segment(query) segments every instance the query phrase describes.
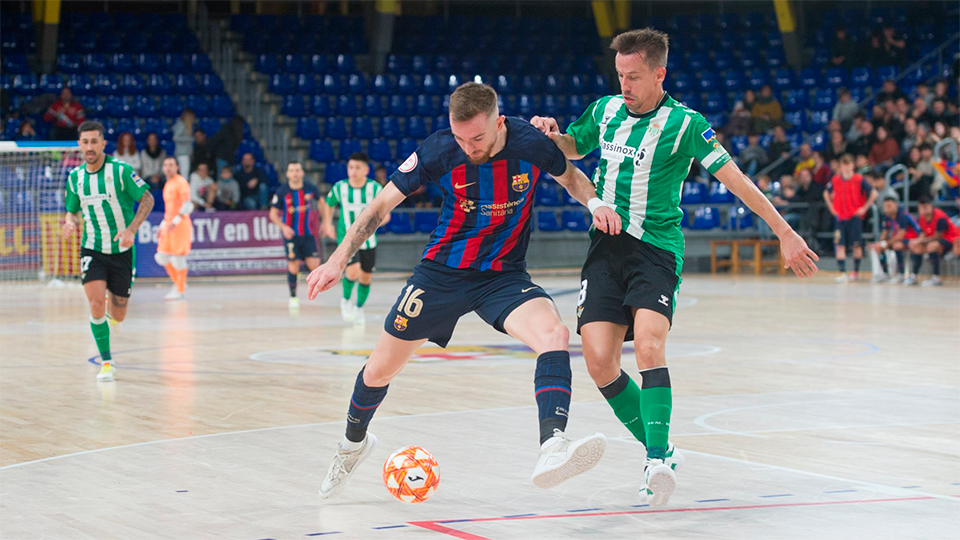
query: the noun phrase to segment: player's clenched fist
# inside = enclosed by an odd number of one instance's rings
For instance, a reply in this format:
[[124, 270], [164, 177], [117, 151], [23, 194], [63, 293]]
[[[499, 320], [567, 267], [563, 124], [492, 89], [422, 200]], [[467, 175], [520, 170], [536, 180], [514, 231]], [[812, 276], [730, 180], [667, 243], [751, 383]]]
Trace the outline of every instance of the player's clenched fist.
[[559, 127], [555, 119], [551, 117], [546, 117], [534, 116], [530, 121], [531, 125], [540, 130], [549, 137], [551, 134], [560, 135]]
[[331, 288], [339, 281], [344, 268], [340, 265], [328, 262], [314, 269], [307, 278], [308, 288], [308, 299], [313, 300], [321, 293]]

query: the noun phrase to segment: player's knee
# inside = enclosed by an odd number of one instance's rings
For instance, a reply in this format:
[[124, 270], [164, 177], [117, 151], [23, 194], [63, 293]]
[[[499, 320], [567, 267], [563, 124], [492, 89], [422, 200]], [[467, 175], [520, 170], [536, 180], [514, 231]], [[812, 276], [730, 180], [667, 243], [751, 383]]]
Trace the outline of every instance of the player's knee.
[[584, 354], [588, 373], [597, 386], [604, 386], [613, 380], [618, 376], [620, 369], [620, 360], [617, 354], [604, 353], [597, 351], [588, 352], [585, 347]]
[[653, 335], [635, 336], [635, 349], [639, 368], [649, 368], [664, 365], [665, 361], [665, 340]]
[[370, 387], [382, 387], [388, 385], [391, 381], [394, 375], [393, 373], [386, 370], [384, 366], [380, 366], [368, 362], [364, 369], [363, 378], [364, 384]]
[[550, 328], [541, 334], [540, 347], [541, 350], [535, 351], [539, 354], [550, 351], [567, 350], [569, 345], [569, 331], [558, 319]]
[[104, 298], [97, 298], [89, 300], [90, 311], [92, 316], [99, 318], [105, 315], [106, 306], [106, 302]]
[[170, 263], [170, 256], [164, 253], [158, 252], [154, 254], [154, 258], [157, 264], [163, 267]]
[[169, 256], [170, 263], [174, 268], [178, 270], [182, 270], [187, 268], [187, 262], [185, 256]]
[[361, 272], [358, 280], [360, 284], [367, 286], [371, 285], [372, 279], [372, 274], [367, 272]]

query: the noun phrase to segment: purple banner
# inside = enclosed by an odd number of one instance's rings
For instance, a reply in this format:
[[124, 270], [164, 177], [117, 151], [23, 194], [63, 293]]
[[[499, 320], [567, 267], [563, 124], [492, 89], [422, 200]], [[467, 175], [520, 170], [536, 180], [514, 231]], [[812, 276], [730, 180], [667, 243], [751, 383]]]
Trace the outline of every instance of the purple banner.
[[[187, 258], [190, 275], [207, 276], [220, 275], [271, 274], [286, 272], [286, 260], [282, 234], [278, 227], [269, 221], [268, 211], [234, 211], [230, 212], [196, 213], [191, 214], [193, 229], [193, 240], [191, 252]], [[162, 213], [152, 213], [137, 233], [137, 277], [167, 276], [165, 270], [154, 261], [159, 225], [163, 217]]]

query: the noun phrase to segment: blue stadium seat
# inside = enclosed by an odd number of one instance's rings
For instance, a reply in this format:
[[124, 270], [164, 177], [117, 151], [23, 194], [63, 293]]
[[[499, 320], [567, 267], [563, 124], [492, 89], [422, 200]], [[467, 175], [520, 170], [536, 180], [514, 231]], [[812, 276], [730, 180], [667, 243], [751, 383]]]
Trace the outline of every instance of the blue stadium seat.
[[748, 137], [744, 135], [738, 135], [736, 136], [731, 136], [729, 140], [732, 152], [731, 152], [734, 156], [738, 156], [742, 150], [748, 146]]
[[414, 116], [407, 119], [406, 124], [406, 130], [405, 135], [415, 139], [424, 139], [429, 135], [429, 131], [425, 117], [418, 116]]
[[183, 73], [186, 71], [187, 64], [184, 55], [171, 53], [162, 56], [161, 58], [167, 72], [175, 75]]
[[394, 85], [392, 77], [385, 75], [378, 75], [380, 74], [374, 76], [372, 83], [373, 91], [379, 94], [386, 95], [394, 94]]
[[319, 54], [314, 54], [309, 57], [308, 62], [311, 71], [318, 74], [325, 74], [331, 72], [329, 58], [327, 55]]
[[210, 104], [206, 96], [198, 95], [187, 95], [185, 99], [185, 107], [193, 110], [198, 117], [203, 117], [210, 116], [211, 112]]
[[783, 107], [783, 111], [799, 111], [808, 108], [808, 92], [805, 90], [789, 90], [784, 94]]
[[416, 151], [419, 145], [415, 139], [409, 137], [398, 140], [396, 154], [399, 159], [406, 159], [408, 156]]
[[814, 50], [812, 59], [811, 64], [818, 67], [824, 67], [829, 63], [830, 57], [829, 49], [825, 47], [816, 47]]
[[679, 72], [674, 75], [672, 89], [678, 92], [683, 92], [685, 93], [693, 91], [694, 87], [694, 80], [692, 76], [685, 72]]
[[290, 117], [299, 118], [307, 116], [307, 108], [301, 95], [286, 95], [283, 99], [281, 109], [281, 113]]
[[755, 70], [766, 67], [766, 64], [755, 49], [752, 49], [748, 51], [742, 51], [739, 62], [742, 69]]
[[364, 139], [370, 139], [374, 137], [374, 130], [372, 120], [368, 117], [357, 117], [352, 120], [351, 135], [353, 138]]
[[733, 230], [740, 230], [753, 228], [754, 224], [752, 212], [741, 206], [739, 207], [730, 207], [728, 211], [728, 217], [725, 229], [726, 228]]
[[12, 88], [15, 93], [28, 96], [36, 95], [39, 91], [39, 84], [37, 76], [33, 74], [18, 74], [13, 79]]
[[823, 85], [828, 88], [838, 88], [847, 84], [847, 70], [843, 68], [830, 68], [825, 71]]
[[[65, 74], [83, 73], [85, 71], [82, 62], [82, 57], [77, 54], [59, 54], [57, 62], [58, 70]], [[29, 72], [25, 56], [8, 54], [4, 56], [4, 71], [12, 73], [24, 73]], [[22, 59], [22, 68], [15, 63]]]
[[773, 88], [777, 90], [789, 90], [793, 88], [797, 85], [794, 71], [789, 69], [778, 69], [774, 71], [773, 82]]
[[819, 152], [823, 152], [825, 149], [828, 136], [825, 132], [820, 132], [810, 137], [807, 141], [810, 145], [813, 151]]
[[220, 119], [215, 117], [209, 117], [207, 118], [201, 118], [197, 120], [197, 128], [203, 130], [208, 136], [214, 134], [219, 131], [222, 126]]
[[363, 97], [362, 103], [362, 107], [364, 114], [374, 117], [380, 117], [384, 115], [384, 108], [381, 96], [373, 95], [367, 95]]
[[135, 63], [141, 71], [150, 74], [155, 74], [163, 72], [163, 67], [157, 54], [140, 54], [136, 56]]
[[787, 131], [794, 132], [803, 132], [807, 131], [806, 110], [804, 109], [788, 111], [784, 112], [784, 121], [788, 124]]
[[444, 93], [444, 86], [440, 77], [434, 74], [427, 74], [423, 76], [423, 92], [430, 95], [438, 95]]
[[356, 97], [351, 95], [342, 95], [337, 98], [336, 104], [337, 108], [337, 114], [344, 117], [353, 117], [359, 115], [359, 110]]
[[372, 160], [381, 162], [394, 159], [393, 152], [388, 141], [384, 139], [375, 138], [377, 139], [371, 139], [368, 146], [368, 155]]
[[450, 128], [449, 117], [448, 115], [439, 115], [433, 119], [432, 126], [432, 131], [438, 131]]
[[406, 234], [413, 234], [414, 230], [411, 222], [409, 213], [393, 212], [391, 215], [391, 219], [387, 226], [388, 230], [393, 234], [403, 235]]
[[415, 231], [419, 233], [431, 233], [438, 225], [440, 214], [438, 211], [430, 210], [419, 210], [414, 213], [413, 226]]
[[707, 202], [707, 187], [700, 183], [693, 181], [689, 181], [685, 183], [684, 181], [681, 199], [681, 204], [701, 204]]
[[128, 95], [139, 95], [145, 93], [145, 86], [143, 78], [140, 75], [126, 74], [121, 76], [119, 83], [119, 89], [121, 93]]
[[213, 74], [212, 64], [209, 57], [204, 53], [194, 53], [187, 56], [192, 72], [200, 74]]
[[[404, 55], [390, 54], [387, 56], [386, 73], [395, 74], [408, 71], [411, 69], [411, 65], [410, 58]], [[426, 70], [426, 66], [424, 66], [424, 71]]]
[[302, 55], [298, 54], [289, 54], [283, 56], [282, 59], [283, 68], [286, 73], [299, 74], [305, 73], [308, 71]]
[[723, 91], [738, 93], [745, 87], [742, 77], [738, 71], [730, 70], [725, 73], [721, 82]]
[[720, 226], [719, 210], [711, 207], [699, 207], [694, 214], [694, 221], [691, 228], [697, 230], [708, 230], [716, 228]]
[[526, 74], [520, 77], [519, 84], [515, 86], [514, 90], [519, 90], [519, 92], [526, 94], [536, 94], [541, 93], [541, 89], [538, 77], [528, 74]]
[[392, 139], [400, 138], [401, 130], [399, 120], [395, 117], [389, 116], [381, 119], [379, 126], [379, 135], [381, 138]]
[[822, 79], [820, 71], [816, 69], [809, 68], [801, 70], [799, 77], [800, 86], [805, 89], [815, 89], [822, 86]]
[[397, 92], [404, 95], [413, 95], [419, 93], [420, 89], [419, 77], [412, 75], [402, 74], [397, 77]]
[[560, 223], [557, 218], [556, 212], [552, 210], [542, 210], [537, 212], [537, 230], [545, 232], [554, 232], [562, 230]]
[[356, 69], [353, 56], [346, 54], [338, 54], [335, 60], [337, 71], [344, 74], [351, 74], [356, 72]]
[[335, 139], [343, 139], [347, 138], [347, 132], [345, 122], [342, 117], [327, 117], [324, 122], [324, 128], [323, 133], [326, 138]]
[[323, 93], [331, 95], [339, 95], [344, 93], [342, 78], [338, 75], [328, 74], [323, 76]]
[[416, 114], [423, 116], [434, 116], [440, 114], [440, 111], [432, 96], [420, 94], [416, 97], [415, 108]]
[[42, 74], [39, 79], [39, 91], [42, 93], [48, 93], [59, 94], [64, 84], [62, 75], [57, 74]]
[[695, 72], [699, 72], [708, 68], [712, 64], [708, 54], [700, 52], [692, 52], [687, 59], [687, 68]]
[[178, 95], [166, 95], [161, 97], [160, 104], [160, 110], [162, 115], [169, 118], [174, 118], [179, 117], [184, 107], [182, 97]]
[[452, 74], [445, 78], [445, 81], [447, 89], [445, 93], [451, 93], [465, 81], [459, 76], [454, 74]]
[[[311, 140], [321, 139], [319, 124], [315, 118], [302, 117], [297, 120], [295, 132], [296, 136], [302, 139]], [[312, 157], [313, 150], [311, 146], [311, 158], [316, 159]]]
[[355, 73], [347, 76], [347, 85], [351, 93], [355, 94], [362, 95], [367, 93], [367, 82], [366, 78], [363, 74]]
[[302, 95], [313, 95], [317, 93], [318, 89], [316, 76], [312, 74], [302, 74], [297, 75], [294, 83], [298, 93]]
[[851, 69], [850, 80], [850, 86], [854, 88], [861, 88], [870, 87], [872, 80], [872, 74], [870, 68], [864, 67], [855, 67]]
[[815, 110], [810, 112], [810, 118], [807, 131], [812, 132], [819, 131], [826, 128], [830, 121], [831, 115], [831, 110]]
[[[328, 173], [331, 165], [335, 160], [333, 145], [329, 140], [316, 139], [311, 142], [309, 153], [309, 158], [320, 163], [326, 163], [328, 168]], [[305, 121], [310, 119], [300, 119]], [[339, 178], [333, 182], [339, 181]], [[327, 182], [330, 181], [328, 176]]]
[[719, 90], [720, 84], [715, 74], [711, 72], [702, 73], [698, 80], [699, 90], [703, 92], [715, 92]]
[[338, 155], [340, 160], [344, 161], [348, 160], [351, 154], [359, 152], [363, 152], [363, 148], [361, 142], [355, 139], [341, 139], [339, 145]]
[[209, 73], [200, 75], [199, 85], [201, 92], [208, 94], [222, 94], [224, 91], [224, 86], [221, 77], [214, 73]]
[[876, 76], [874, 80], [874, 86], [880, 86], [886, 80], [895, 79], [899, 70], [894, 66], [881, 66], [876, 69]]
[[294, 93], [294, 89], [293, 82], [290, 76], [285, 74], [276, 74], [271, 76], [268, 87], [269, 91], [280, 96], [286, 96]]
[[703, 104], [703, 111], [707, 114], [717, 114], [722, 113], [727, 110], [727, 103], [726, 94], [716, 92], [706, 94], [706, 99]]
[[255, 57], [254, 64], [254, 69], [259, 72], [269, 75], [273, 75], [280, 72], [280, 66], [276, 55], [268, 54], [260, 54]]
[[763, 86], [769, 83], [768, 75], [765, 70], [757, 69], [754, 69], [747, 71], [746, 76], [747, 87], [754, 90], [758, 90]]
[[166, 33], [158, 33], [152, 35], [148, 40], [148, 46], [151, 51], [162, 54], [171, 52], [174, 48], [174, 38], [172, 34]]
[[715, 52], [715, 57], [713, 63], [713, 69], [717, 71], [722, 72], [733, 69], [736, 63], [734, 56], [728, 52], [718, 51], [720, 52]]
[[397, 95], [392, 95], [389, 100], [389, 111], [391, 115], [400, 116], [408, 116], [410, 113], [410, 109], [407, 96]]
[[321, 95], [315, 95], [310, 98], [310, 109], [313, 115], [321, 117], [327, 117], [332, 115], [332, 109], [329, 96]]
[[710, 188], [708, 201], [712, 204], [722, 204], [733, 203], [735, 199], [734, 195], [729, 191], [725, 185], [719, 182], [712, 182]]
[[554, 207], [563, 205], [564, 201], [559, 188], [556, 184], [551, 182], [551, 183], [540, 183], [535, 194], [535, 204], [542, 206], [552, 206]]
[[132, 55], [120, 53], [111, 55], [108, 60], [110, 68], [113, 72], [129, 74], [139, 70], [134, 66], [134, 59]]
[[86, 71], [92, 73], [97, 74], [110, 73], [113, 71], [108, 62], [108, 57], [104, 54], [96, 54], [93, 53], [84, 55], [83, 60], [83, 64]]
[[587, 212], [580, 210], [564, 210], [561, 215], [562, 226], [567, 230], [578, 232], [585, 232], [589, 230], [592, 221]]
[[119, 86], [119, 78], [114, 75], [100, 74], [95, 76], [94, 82], [97, 93], [101, 95], [118, 95], [122, 93]]
[[173, 89], [169, 77], [162, 74], [150, 74], [147, 80], [147, 89], [154, 94], [165, 95], [173, 93]]
[[104, 113], [111, 117], [118, 118], [129, 117], [133, 115], [133, 113], [130, 102], [126, 99], [120, 96], [111, 95], [107, 97], [104, 103]]
[[548, 94], [543, 97], [541, 104], [542, 112], [548, 116], [555, 117], [561, 115], [566, 109], [565, 101], [559, 96]]
[[819, 111], [828, 111], [832, 109], [836, 100], [835, 95], [835, 91], [830, 89], [818, 89], [814, 94], [812, 106], [813, 109]]
[[149, 50], [149, 43], [145, 34], [138, 32], [134, 32], [123, 35], [123, 51], [132, 54], [140, 54], [145, 53]]
[[173, 86], [176, 92], [184, 95], [191, 94], [196, 94], [198, 91], [198, 85], [195, 76], [191, 74], [180, 74], [175, 76], [173, 83]]
[[139, 122], [138, 122], [132, 118], [119, 118], [116, 127], [118, 133], [122, 133], [127, 132], [132, 134], [137, 139], [143, 139], [144, 135], [143, 130]]

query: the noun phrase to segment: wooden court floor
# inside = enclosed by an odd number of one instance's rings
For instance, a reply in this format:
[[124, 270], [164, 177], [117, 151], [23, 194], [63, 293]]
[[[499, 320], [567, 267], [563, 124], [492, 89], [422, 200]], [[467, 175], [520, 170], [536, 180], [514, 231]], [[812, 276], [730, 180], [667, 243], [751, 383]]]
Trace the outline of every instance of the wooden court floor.
[[[471, 315], [460, 321], [450, 349], [424, 348], [395, 381], [370, 428], [382, 441], [339, 500], [322, 503], [315, 493], [344, 426], [343, 418], [356, 375], [404, 281], [395, 275], [376, 279], [362, 327], [340, 320], [337, 288], [293, 313], [288, 309], [284, 281], [192, 282], [185, 303], [163, 303], [166, 284], [142, 282], [136, 285], [127, 322], [112, 338], [119, 378], [113, 383], [96, 383], [96, 350], [89, 332], [86, 303], [80, 288], [0, 287], [0, 538], [105, 539], [156, 538], [461, 538], [466, 539], [537, 538], [960, 538], [960, 290], [955, 283], [934, 289], [861, 283], [836, 285], [828, 274], [805, 282], [792, 277], [743, 277], [686, 275], [667, 349], [674, 390], [673, 441], [687, 456], [668, 507], [642, 507], [635, 495], [643, 462], [636, 446], [592, 385], [573, 337], [574, 394], [569, 432], [575, 436], [598, 430], [609, 436], [608, 452], [594, 470], [546, 492], [529, 482], [537, 452], [532, 353]], [[380, 481], [380, 465], [393, 450], [413, 443], [433, 451], [442, 468], [440, 491], [422, 505], [404, 505], [391, 498]], [[578, 279], [571, 274], [534, 277], [553, 295], [567, 324], [574, 329]], [[624, 369], [636, 374], [631, 347], [624, 348]]]

